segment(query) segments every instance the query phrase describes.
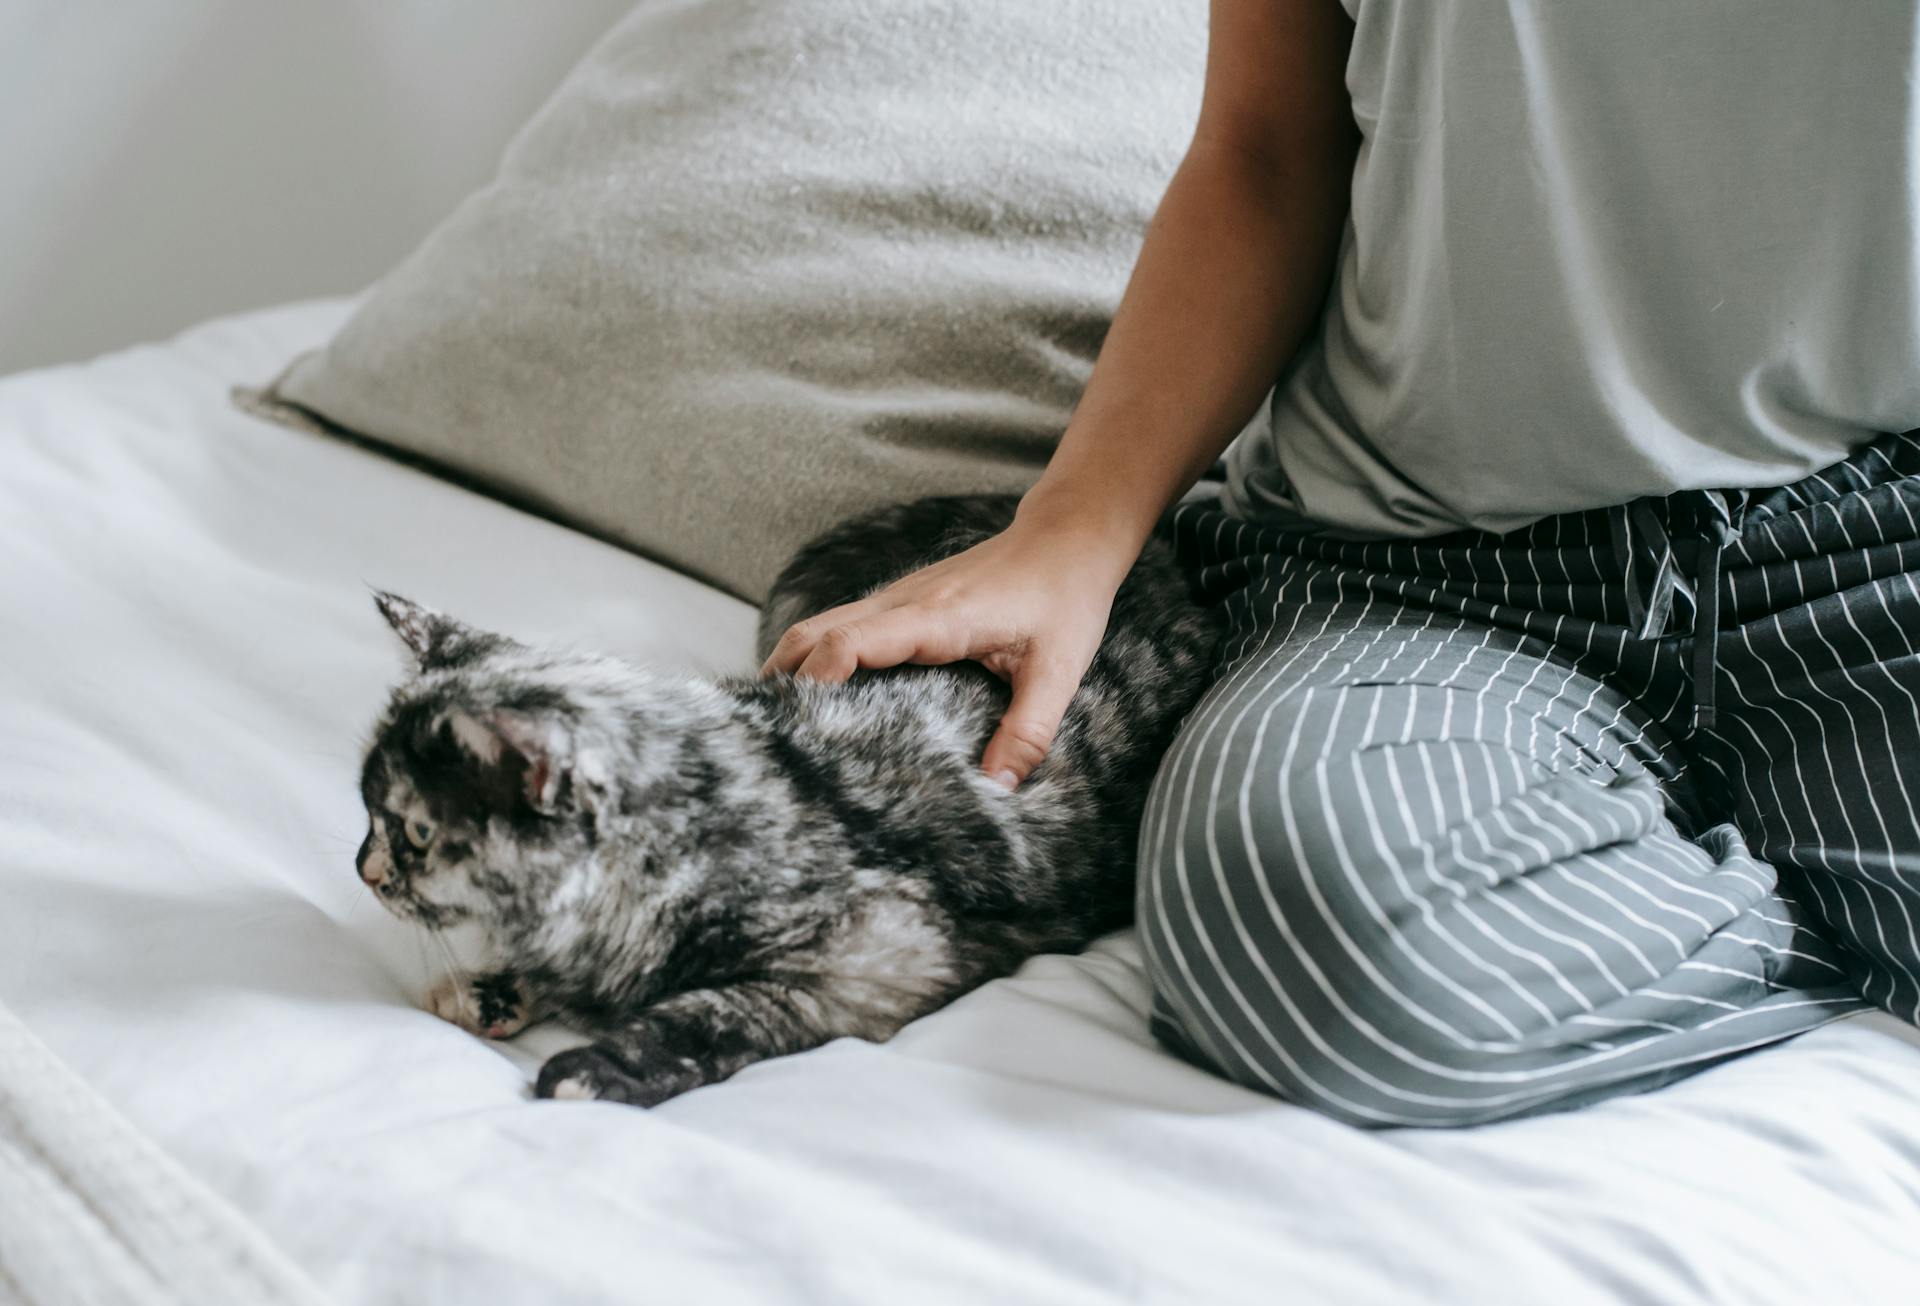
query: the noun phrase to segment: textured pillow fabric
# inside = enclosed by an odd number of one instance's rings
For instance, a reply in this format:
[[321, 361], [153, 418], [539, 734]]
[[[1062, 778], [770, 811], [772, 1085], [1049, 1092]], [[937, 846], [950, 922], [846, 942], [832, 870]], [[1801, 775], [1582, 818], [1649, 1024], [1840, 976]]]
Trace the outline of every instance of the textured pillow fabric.
[[792, 548], [833, 521], [872, 504], [933, 492], [1020, 491], [1037, 475], [1084, 383], [1151, 212], [1187, 141], [1198, 106], [1205, 42], [1205, 0], [648, 0], [601, 41], [509, 148], [499, 174], [382, 281], [328, 346], [293, 362], [265, 398], [396, 449], [757, 601]]

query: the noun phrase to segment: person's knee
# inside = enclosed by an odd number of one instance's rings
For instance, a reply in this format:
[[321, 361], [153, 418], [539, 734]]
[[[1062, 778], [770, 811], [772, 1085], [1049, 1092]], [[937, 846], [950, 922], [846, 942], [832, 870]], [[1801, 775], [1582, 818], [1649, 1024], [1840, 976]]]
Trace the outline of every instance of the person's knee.
[[[1391, 952], [1392, 921], [1431, 880], [1416, 884], [1405, 863], [1413, 853], [1403, 831], [1390, 830], [1382, 814], [1397, 802], [1374, 769], [1351, 766], [1349, 755], [1327, 751], [1324, 734], [1300, 746], [1301, 730], [1318, 726], [1310, 703], [1288, 700], [1249, 715], [1252, 719], [1199, 740], [1185, 757], [1177, 746], [1154, 789], [1155, 799], [1142, 824], [1139, 852], [1139, 909], [1142, 917], [1171, 910], [1216, 921], [1252, 918], [1258, 935], [1306, 933], [1323, 942], [1337, 943], [1351, 964]], [[1365, 712], [1371, 687], [1354, 688], [1355, 712]]]
[[1332, 964], [1395, 967], [1394, 922], [1413, 913], [1438, 887], [1423, 865], [1421, 850], [1399, 826], [1399, 800], [1376, 770], [1357, 767], [1351, 754], [1317, 754], [1261, 768], [1247, 777], [1231, 811], [1214, 811], [1214, 847], [1225, 839], [1239, 845], [1219, 857], [1228, 873], [1242, 877], [1241, 897], [1249, 891], [1269, 914], [1294, 924], [1296, 933], [1315, 939], [1319, 950], [1334, 945], [1340, 956]]
[[1393, 827], [1381, 814], [1396, 798], [1373, 771], [1317, 749], [1308, 757], [1255, 750], [1248, 767], [1211, 787], [1211, 767], [1198, 776], [1190, 802], [1183, 786], [1170, 786], [1173, 808], [1149, 815], [1140, 857], [1139, 916], [1152, 981], [1158, 995], [1156, 1032], [1182, 1055], [1241, 1083], [1360, 1127], [1451, 1125], [1503, 1114], [1475, 1084], [1501, 1067], [1501, 1028], [1438, 991], [1431, 961], [1430, 912], [1439, 881], [1421, 866], [1412, 826]]

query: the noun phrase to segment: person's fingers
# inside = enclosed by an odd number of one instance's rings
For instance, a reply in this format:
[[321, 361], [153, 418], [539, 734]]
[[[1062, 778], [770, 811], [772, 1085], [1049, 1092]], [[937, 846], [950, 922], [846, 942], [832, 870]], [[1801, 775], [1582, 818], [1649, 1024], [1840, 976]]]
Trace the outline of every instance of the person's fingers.
[[[841, 626], [857, 623], [874, 614], [922, 603], [934, 608], [953, 607], [950, 599], [942, 598], [938, 580], [967, 565], [980, 547], [976, 547], [933, 563], [900, 578], [863, 599], [823, 611], [794, 624], [784, 632], [760, 670], [759, 676], [796, 672], [827, 633]], [[931, 661], [959, 660], [968, 656], [964, 649]]]
[[757, 674], [762, 678], [781, 673], [790, 673], [805, 657], [819, 637], [821, 630], [817, 616], [794, 623], [783, 632]]
[[982, 769], [997, 782], [1010, 790], [1017, 788], [1048, 753], [1060, 723], [1078, 687], [1084, 669], [1067, 662], [1052, 660], [1030, 665], [1015, 677], [1013, 698], [983, 756]]
[[871, 612], [879, 610], [885, 595], [883, 591], [866, 599], [824, 610], [789, 627], [782, 635], [760, 670], [760, 676], [794, 672], [828, 632], [840, 626], [856, 622]]
[[910, 662], [941, 663], [963, 659], [968, 652], [948, 638], [947, 617], [914, 604], [884, 611], [866, 619], [838, 625], [822, 634], [793, 673], [797, 676], [832, 683], [844, 681], [858, 669], [882, 669]]

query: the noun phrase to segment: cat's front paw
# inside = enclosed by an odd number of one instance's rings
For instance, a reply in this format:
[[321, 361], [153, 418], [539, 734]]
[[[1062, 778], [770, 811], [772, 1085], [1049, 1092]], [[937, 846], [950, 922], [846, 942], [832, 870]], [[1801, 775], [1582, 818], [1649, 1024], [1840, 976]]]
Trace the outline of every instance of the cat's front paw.
[[511, 1038], [527, 1027], [533, 1016], [532, 999], [524, 980], [513, 974], [496, 973], [477, 978], [470, 987], [478, 1007], [482, 1035], [491, 1039]]
[[495, 973], [468, 980], [450, 976], [444, 978], [428, 993], [426, 1005], [429, 1012], [475, 1035], [495, 1039], [510, 1038], [530, 1024], [531, 1004], [524, 982], [517, 977], [506, 973]]
[[601, 1100], [651, 1107], [703, 1084], [706, 1079], [692, 1060], [666, 1054], [663, 1049], [635, 1064], [625, 1052], [594, 1044], [558, 1053], [543, 1065], [534, 1088], [539, 1098]]
[[468, 982], [449, 976], [441, 979], [427, 994], [424, 1008], [430, 1013], [471, 1033], [480, 1034], [479, 1005]]

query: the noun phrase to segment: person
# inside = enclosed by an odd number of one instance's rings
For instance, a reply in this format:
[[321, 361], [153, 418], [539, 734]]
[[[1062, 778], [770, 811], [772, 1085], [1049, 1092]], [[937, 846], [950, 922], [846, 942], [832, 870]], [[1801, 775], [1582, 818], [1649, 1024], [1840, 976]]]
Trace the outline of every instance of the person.
[[1142, 827], [1138, 916], [1161, 1040], [1235, 1081], [1362, 1126], [1468, 1124], [1557, 1109], [1652, 1086], [1875, 1005], [1912, 1021], [1920, 1010], [1920, 655], [1920, 366], [1920, 45], [1912, 0], [1830, 7], [1759, 0], [1735, 8], [1635, 0], [1576, 6], [1513, 0], [1215, 0], [1199, 125], [1150, 227], [1095, 369], [1052, 460], [1000, 537], [788, 630], [765, 668], [838, 681], [858, 669], [975, 658], [1011, 682], [1011, 702], [982, 766], [1012, 787], [1038, 764], [1103, 631], [1111, 595], [1151, 529], [1229, 446], [1224, 495], [1173, 514], [1179, 544], [1233, 618], [1219, 677], [1163, 762]]

